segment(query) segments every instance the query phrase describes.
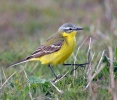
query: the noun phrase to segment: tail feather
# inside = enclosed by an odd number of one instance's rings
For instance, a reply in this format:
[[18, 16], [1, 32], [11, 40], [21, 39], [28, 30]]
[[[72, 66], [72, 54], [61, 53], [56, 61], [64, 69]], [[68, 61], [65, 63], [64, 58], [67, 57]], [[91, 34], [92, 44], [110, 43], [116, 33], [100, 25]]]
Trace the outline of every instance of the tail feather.
[[10, 67], [21, 64], [22, 63], [24, 63], [30, 61], [30, 59], [26, 59], [28, 58], [21, 60], [10, 65], [6, 67], [6, 68]]

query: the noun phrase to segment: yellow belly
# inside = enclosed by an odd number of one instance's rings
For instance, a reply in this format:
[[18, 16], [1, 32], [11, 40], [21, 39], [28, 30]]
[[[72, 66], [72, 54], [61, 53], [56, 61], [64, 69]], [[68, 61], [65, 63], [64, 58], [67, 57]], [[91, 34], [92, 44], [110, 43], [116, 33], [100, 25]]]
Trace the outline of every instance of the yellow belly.
[[53, 64], [55, 66], [59, 64], [65, 63], [64, 62], [72, 53], [75, 47], [76, 43], [75, 37], [67, 37], [67, 38], [66, 42], [65, 40], [60, 50], [56, 52], [46, 55], [43, 56], [37, 59], [36, 57], [36, 60], [38, 60], [43, 64]]

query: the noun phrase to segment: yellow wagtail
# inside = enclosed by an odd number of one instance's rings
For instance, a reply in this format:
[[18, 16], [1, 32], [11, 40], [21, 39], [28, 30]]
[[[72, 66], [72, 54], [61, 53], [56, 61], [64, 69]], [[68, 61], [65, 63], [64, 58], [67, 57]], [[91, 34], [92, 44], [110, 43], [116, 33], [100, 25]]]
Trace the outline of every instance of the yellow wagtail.
[[[50, 64], [53, 64], [55, 66], [59, 64], [68, 65], [75, 65], [73, 64], [64, 64], [65, 60], [71, 55], [74, 49], [76, 44], [76, 40], [75, 36], [76, 34], [79, 30], [83, 30], [83, 28], [77, 28], [74, 24], [70, 23], [66, 23], [64, 24], [59, 28], [57, 32], [53, 34], [41, 45], [40, 46], [37, 50], [28, 57], [9, 66], [8, 67], [14, 66], [19, 64], [22, 63], [29, 61], [39, 61], [43, 64], [47, 64], [48, 66], [51, 70], [56, 78], [58, 77], [56, 75], [50, 66]], [[80, 66], [84, 65], [86, 64], [74, 64]]]

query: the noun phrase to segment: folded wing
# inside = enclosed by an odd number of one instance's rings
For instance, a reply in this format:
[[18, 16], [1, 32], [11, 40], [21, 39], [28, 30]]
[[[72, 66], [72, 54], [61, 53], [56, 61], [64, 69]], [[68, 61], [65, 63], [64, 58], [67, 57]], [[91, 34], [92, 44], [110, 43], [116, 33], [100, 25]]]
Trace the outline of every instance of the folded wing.
[[61, 41], [58, 41], [55, 43], [51, 45], [42, 45], [33, 53], [28, 57], [27, 58], [27, 59], [36, 58], [43, 56], [47, 54], [49, 54], [57, 51], [60, 50], [61, 46], [62, 48], [63, 40], [59, 40]]

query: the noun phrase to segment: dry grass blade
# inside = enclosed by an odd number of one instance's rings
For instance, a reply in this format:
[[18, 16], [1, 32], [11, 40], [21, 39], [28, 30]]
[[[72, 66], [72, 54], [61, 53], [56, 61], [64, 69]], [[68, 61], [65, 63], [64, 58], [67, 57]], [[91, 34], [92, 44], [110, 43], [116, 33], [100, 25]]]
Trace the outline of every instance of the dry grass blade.
[[14, 72], [10, 77], [6, 79], [6, 80], [2, 85], [0, 88], [0, 91], [4, 86], [9, 80], [12, 76], [16, 74], [16, 72]]
[[51, 81], [49, 82], [53, 85], [51, 86], [54, 86], [57, 91], [61, 94], [63, 93], [63, 91], [58, 89], [58, 87], [56, 87], [54, 83]]
[[55, 83], [59, 82], [61, 80], [65, 77], [66, 77], [66, 76], [69, 72], [70, 71], [67, 72], [59, 79], [54, 82]]
[[102, 55], [99, 62], [95, 71], [95, 72], [100, 68], [101, 64], [102, 61], [105, 54], [106, 50], [103, 50]]
[[88, 88], [92, 81], [100, 72], [105, 66], [106, 65], [102, 65], [97, 71], [97, 72], [93, 74], [90, 80], [84, 90], [84, 91]]
[[[87, 39], [89, 37], [86, 37], [86, 38], [82, 43], [77, 49], [76, 54], [74, 58], [74, 64], [76, 63], [78, 52], [84, 43]], [[75, 78], [76, 76], [76, 70], [74, 70], [73, 75]], [[76, 69], [75, 65], [74, 65], [74, 69]]]
[[87, 59], [87, 63], [88, 61], [90, 64], [86, 66], [85, 71], [87, 76], [89, 72], [91, 69], [91, 65], [90, 60], [91, 56], [91, 37], [90, 39], [89, 46], [87, 54], [88, 55]]
[[[33, 100], [32, 95], [30, 91], [30, 83], [28, 83], [29, 87], [29, 95], [31, 100]], [[23, 67], [23, 71], [28, 81], [28, 77], [27, 74], [24, 69]]]
[[37, 67], [39, 63], [40, 62], [37, 62], [31, 71], [30, 74], [32, 74]]
[[91, 77], [88, 77], [91, 79], [88, 79], [89, 81], [87, 85], [84, 90], [86, 90], [88, 88], [92, 81], [95, 77], [95, 76], [99, 74], [101, 70], [106, 66], [104, 65], [101, 66], [102, 60], [102, 59], [104, 56], [106, 51], [104, 50], [103, 50], [100, 60], [96, 69], [96, 70], [92, 76], [92, 73], [90, 73], [91, 75]]
[[113, 67], [113, 52], [112, 47], [109, 46], [108, 48], [109, 50], [110, 64], [110, 70], [109, 68], [110, 75], [110, 79], [109, 77], [110, 81], [110, 87], [109, 88], [112, 95], [113, 100], [117, 100], [117, 97], [115, 87], [116, 89], [115, 84], [114, 76]]
[[2, 84], [2, 68], [0, 71], [0, 87]]
[[61, 79], [56, 80], [55, 78], [54, 83], [53, 82], [51, 81], [49, 82], [53, 85], [51, 86], [54, 86], [57, 91], [61, 94], [64, 92], [61, 90], [56, 86], [54, 85], [56, 84], [53, 84], [58, 82], [61, 80], [65, 77], [66, 77], [66, 76], [69, 72], [70, 71], [66, 72], [62, 77], [59, 78]]
[[[7, 78], [3, 69], [2, 67], [2, 70], [5, 80], [7, 80]], [[10, 86], [10, 87], [12, 90], [14, 89]], [[9, 82], [9, 84], [10, 84], [10, 83]]]
[[5, 80], [7, 80], [7, 78], [3, 69], [2, 67], [2, 70]]
[[[90, 38], [88, 51], [87, 54], [88, 58], [87, 56], [87, 62], [89, 62], [89, 66], [88, 64], [85, 69], [88, 81], [88, 82], [92, 83], [90, 81], [91, 79], [93, 70], [91, 62], [91, 38]], [[89, 86], [89, 95], [92, 99], [92, 100], [96, 99], [95, 98], [92, 88], [92, 85], [90, 83]]]
[[112, 61], [110, 62], [115, 62], [115, 61], [106, 56], [106, 58], [110, 61], [108, 62]]

